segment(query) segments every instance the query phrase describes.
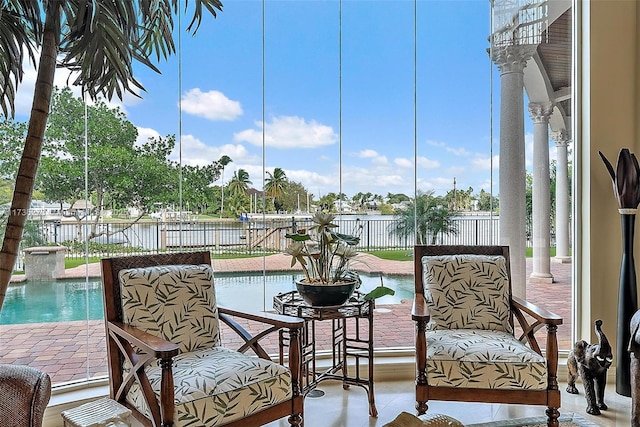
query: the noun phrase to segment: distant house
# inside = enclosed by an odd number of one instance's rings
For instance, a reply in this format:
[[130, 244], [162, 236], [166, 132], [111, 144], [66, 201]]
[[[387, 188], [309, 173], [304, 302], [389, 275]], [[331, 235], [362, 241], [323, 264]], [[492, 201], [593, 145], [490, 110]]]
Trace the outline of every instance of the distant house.
[[87, 200], [77, 200], [67, 211], [66, 216], [71, 216], [82, 219], [91, 214], [91, 213], [94, 208], [94, 206], [91, 201]]
[[[72, 206], [68, 203], [51, 203], [40, 200], [32, 200], [27, 214], [30, 219], [46, 221], [59, 221], [62, 217], [65, 211], [67, 211]], [[0, 212], [4, 212], [9, 210], [11, 205], [8, 203], [0, 206]]]

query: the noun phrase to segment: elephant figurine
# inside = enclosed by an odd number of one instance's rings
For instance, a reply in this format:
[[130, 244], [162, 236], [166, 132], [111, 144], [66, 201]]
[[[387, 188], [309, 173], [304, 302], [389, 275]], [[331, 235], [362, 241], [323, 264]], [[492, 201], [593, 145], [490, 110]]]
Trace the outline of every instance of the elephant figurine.
[[593, 415], [600, 415], [602, 410], [608, 409], [604, 401], [607, 371], [611, 365], [613, 360], [612, 349], [605, 335], [602, 330], [602, 320], [595, 320], [595, 331], [598, 338], [598, 344], [589, 344], [583, 340], [576, 342], [573, 349], [570, 353], [567, 361], [568, 373], [568, 385], [566, 391], [572, 394], [579, 394], [578, 390], [575, 386], [575, 382], [578, 375], [581, 377], [585, 390], [585, 397], [587, 401], [587, 406], [586, 413]]
[[640, 310], [638, 310], [631, 319], [630, 326], [630, 330], [631, 334], [628, 349], [631, 353], [630, 362], [632, 411], [632, 427], [640, 427], [640, 342]]

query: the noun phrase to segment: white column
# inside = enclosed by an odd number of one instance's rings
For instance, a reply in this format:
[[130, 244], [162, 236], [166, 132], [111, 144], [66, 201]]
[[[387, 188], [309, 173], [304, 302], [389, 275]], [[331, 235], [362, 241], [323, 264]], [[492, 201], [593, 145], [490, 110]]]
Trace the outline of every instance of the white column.
[[554, 261], [562, 263], [571, 263], [571, 256], [569, 251], [570, 245], [569, 195], [568, 149], [567, 148], [571, 138], [569, 132], [565, 129], [553, 133], [552, 136], [556, 143], [557, 151], [556, 178], [556, 221], [555, 225], [556, 237], [556, 254]]
[[536, 103], [532, 101], [529, 105], [529, 111], [534, 125], [533, 162], [533, 183], [532, 212], [533, 228], [532, 232], [533, 242], [533, 268], [530, 278], [531, 283], [553, 283], [553, 276], [550, 271], [550, 179], [549, 156], [549, 132], [548, 128], [549, 118], [553, 110], [553, 104], [549, 102]]
[[523, 72], [526, 62], [535, 50], [535, 46], [508, 46], [492, 49], [492, 59], [501, 71], [500, 136], [499, 163], [499, 211], [500, 244], [509, 246], [513, 295], [522, 298], [526, 298], [526, 185], [524, 129]]

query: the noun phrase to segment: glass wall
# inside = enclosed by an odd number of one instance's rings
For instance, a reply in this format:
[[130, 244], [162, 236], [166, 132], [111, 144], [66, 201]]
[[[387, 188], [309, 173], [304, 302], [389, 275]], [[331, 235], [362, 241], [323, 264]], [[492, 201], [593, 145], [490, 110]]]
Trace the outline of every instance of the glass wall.
[[[559, 191], [570, 192], [570, 116], [571, 10], [548, 5], [541, 16], [526, 15], [528, 2], [489, 2], [477, 0], [364, 1], [352, 0], [303, 1], [247, 0], [228, 2], [215, 21], [206, 16], [195, 38], [186, 32], [191, 12], [177, 19], [180, 29], [175, 32], [177, 55], [159, 64], [161, 75], [140, 67], [136, 74], [147, 91], [113, 104], [122, 110], [117, 122], [134, 125], [138, 137], [118, 128], [98, 126], [106, 120], [94, 103], [87, 108], [88, 174], [86, 195], [93, 205], [103, 206], [86, 217], [72, 203], [85, 198], [83, 152], [73, 153], [78, 162], [68, 174], [80, 179], [73, 193], [56, 194], [43, 182], [60, 182], [61, 175], [43, 175], [53, 168], [43, 159], [41, 186], [34, 198], [43, 201], [39, 216], [33, 218], [34, 233], [43, 235], [38, 244], [62, 244], [68, 247], [67, 263], [77, 259], [76, 281], [39, 283], [17, 276], [0, 313], [0, 349], [0, 362], [36, 365], [52, 375], [55, 384], [106, 376], [98, 258], [122, 254], [204, 249], [213, 253], [218, 299], [222, 304], [251, 310], [272, 310], [274, 294], [291, 291], [301, 271], [284, 252], [289, 241], [284, 235], [312, 226], [310, 218], [317, 210], [335, 213], [342, 233], [359, 233], [361, 255], [352, 265], [363, 271], [363, 291], [379, 285], [382, 270], [384, 284], [396, 289], [396, 295], [376, 301], [374, 346], [379, 349], [412, 348], [414, 328], [409, 315], [413, 296], [413, 244], [497, 244], [505, 200], [522, 207], [520, 252], [515, 253], [515, 275], [532, 301], [564, 316], [565, 324], [559, 331], [561, 349], [569, 349], [572, 341], [569, 308], [571, 281], [569, 265], [552, 263], [547, 266], [553, 282], [530, 280], [533, 273], [545, 275], [545, 263], [534, 265], [541, 248], [533, 243], [541, 228], [533, 213], [540, 202], [536, 197], [534, 145], [539, 118], [533, 105], [552, 104], [546, 143], [550, 167], [548, 245], [553, 258], [570, 258], [571, 254], [554, 253], [562, 233], [570, 229]], [[497, 51], [509, 48], [527, 49], [520, 88], [505, 98], [504, 64]], [[518, 161], [504, 160], [505, 133], [514, 131], [504, 125], [505, 103], [521, 108]], [[526, 199], [511, 201], [500, 188], [499, 177], [505, 171], [519, 175]], [[55, 158], [60, 143], [51, 136], [44, 157]], [[74, 109], [74, 123], [84, 123], [84, 109]], [[531, 32], [523, 31], [529, 20], [541, 23]], [[423, 217], [425, 205], [442, 216]], [[28, 121], [28, 108], [16, 116], [16, 121]], [[73, 137], [83, 142], [84, 124]], [[110, 145], [121, 147], [111, 152], [100, 148]], [[513, 41], [534, 34], [535, 40]], [[516, 17], [522, 25], [507, 27]], [[524, 169], [514, 171], [513, 164], [520, 162]], [[154, 154], [165, 160], [154, 164]]]

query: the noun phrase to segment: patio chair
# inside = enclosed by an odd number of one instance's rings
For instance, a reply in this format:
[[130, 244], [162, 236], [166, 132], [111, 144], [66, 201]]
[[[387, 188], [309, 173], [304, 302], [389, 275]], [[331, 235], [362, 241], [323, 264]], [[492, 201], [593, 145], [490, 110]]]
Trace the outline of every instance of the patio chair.
[[44, 414], [51, 395], [51, 381], [49, 375], [35, 368], [21, 365], [0, 364], [0, 413], [3, 427], [42, 427]]
[[[415, 278], [415, 295], [412, 318], [416, 323], [416, 408], [419, 415], [427, 412], [429, 400], [505, 403], [547, 406], [547, 422], [549, 427], [557, 427], [561, 400], [557, 380], [558, 352], [556, 332], [563, 319], [512, 295], [508, 246], [414, 246]], [[545, 356], [542, 352], [534, 334], [543, 326], [547, 327]], [[514, 327], [514, 317], [518, 322], [518, 327]]]
[[[102, 260], [102, 278], [104, 290], [106, 332], [111, 398], [132, 410], [134, 416], [145, 426], [257, 426], [288, 416], [289, 425], [302, 425], [303, 405], [300, 384], [300, 334], [304, 321], [298, 318], [261, 313], [249, 314], [217, 306], [213, 282], [213, 274], [209, 252], [184, 253], [121, 257]], [[259, 342], [268, 335], [276, 337], [283, 327], [288, 333], [288, 366], [283, 366], [272, 361]], [[220, 320], [242, 338], [240, 348], [231, 349], [221, 346]], [[238, 323], [244, 320], [265, 325], [254, 337]], [[249, 349], [253, 354], [245, 354]]]

